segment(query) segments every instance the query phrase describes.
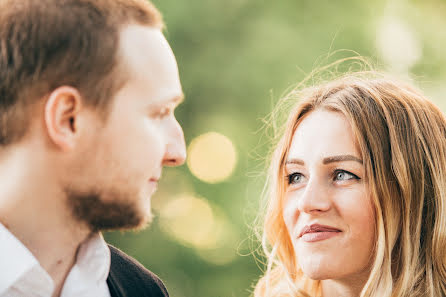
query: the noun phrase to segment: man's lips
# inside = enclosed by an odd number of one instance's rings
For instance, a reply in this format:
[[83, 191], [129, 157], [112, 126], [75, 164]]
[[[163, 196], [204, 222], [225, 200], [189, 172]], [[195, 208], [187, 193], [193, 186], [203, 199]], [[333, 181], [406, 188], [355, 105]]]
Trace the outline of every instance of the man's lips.
[[149, 184], [153, 189], [155, 192], [158, 187], [159, 177], [153, 177], [149, 179]]
[[298, 238], [302, 239], [304, 241], [308, 242], [312, 242], [324, 240], [332, 237], [337, 235], [342, 232], [342, 231], [334, 227], [329, 226], [325, 225], [315, 224], [311, 224], [313, 225], [308, 225], [304, 226], [299, 234]]
[[154, 177], [150, 178], [148, 183], [150, 188], [151, 188], [151, 194], [152, 194], [156, 191], [158, 187], [158, 183], [159, 179], [158, 177]]
[[159, 174], [156, 174], [149, 179], [149, 182], [159, 183], [157, 182], [160, 180], [161, 176], [161, 172], [157, 173]]

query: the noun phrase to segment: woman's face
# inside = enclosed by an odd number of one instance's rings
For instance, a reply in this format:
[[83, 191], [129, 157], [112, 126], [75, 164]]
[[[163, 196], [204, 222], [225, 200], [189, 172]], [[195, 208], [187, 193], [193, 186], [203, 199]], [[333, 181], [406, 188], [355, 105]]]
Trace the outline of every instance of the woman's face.
[[317, 110], [306, 116], [295, 131], [285, 165], [286, 171], [285, 182], [287, 186], [284, 203], [283, 216], [301, 269], [309, 278], [320, 280], [327, 279], [348, 280], [352, 278], [367, 278], [372, 256], [374, 241], [374, 225], [375, 219], [370, 195], [365, 178], [365, 172], [360, 152], [358, 150], [351, 126], [343, 115], [336, 112]]

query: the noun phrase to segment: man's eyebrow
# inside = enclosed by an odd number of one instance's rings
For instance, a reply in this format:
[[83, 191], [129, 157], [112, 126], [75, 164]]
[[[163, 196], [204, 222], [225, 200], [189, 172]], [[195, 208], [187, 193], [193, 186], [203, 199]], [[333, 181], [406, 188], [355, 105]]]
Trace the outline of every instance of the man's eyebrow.
[[[339, 155], [335, 156], [332, 156], [324, 158], [322, 162], [324, 165], [327, 164], [336, 162], [349, 161], [354, 161], [363, 164], [362, 160], [352, 155]], [[291, 158], [286, 161], [285, 165], [295, 164], [300, 165], [305, 165], [305, 162], [303, 160], [296, 158]]]
[[352, 155], [336, 155], [338, 156], [333, 156], [324, 158], [323, 160], [323, 164], [346, 161], [353, 161], [363, 164], [363, 161], [357, 157]]

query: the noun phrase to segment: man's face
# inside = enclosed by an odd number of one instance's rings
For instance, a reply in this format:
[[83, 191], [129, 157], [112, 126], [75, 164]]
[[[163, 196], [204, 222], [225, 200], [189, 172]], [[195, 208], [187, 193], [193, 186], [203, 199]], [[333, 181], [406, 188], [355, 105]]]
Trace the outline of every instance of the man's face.
[[76, 160], [79, 176], [75, 176], [66, 188], [69, 204], [76, 218], [86, 223], [93, 229], [99, 230], [104, 229], [135, 228], [140, 227], [150, 220], [150, 198], [155, 191], [164, 165], [171, 166], [181, 165], [185, 159], [185, 146], [183, 132], [173, 113], [182, 98], [182, 91], [175, 58], [165, 38], [158, 29], [136, 25], [130, 25], [123, 29], [120, 37], [120, 61], [128, 72], [129, 78], [124, 86], [115, 96], [107, 119], [104, 124], [98, 116], [92, 124], [91, 135], [83, 148], [83, 153]]

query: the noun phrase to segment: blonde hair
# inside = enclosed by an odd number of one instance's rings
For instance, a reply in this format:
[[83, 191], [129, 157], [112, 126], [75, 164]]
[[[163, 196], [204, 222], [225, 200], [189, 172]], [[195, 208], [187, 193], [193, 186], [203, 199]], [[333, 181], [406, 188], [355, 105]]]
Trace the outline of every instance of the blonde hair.
[[270, 166], [268, 200], [264, 225], [263, 243], [268, 262], [265, 274], [256, 285], [254, 297], [322, 296], [320, 282], [306, 278], [300, 269], [282, 215], [285, 180], [284, 164], [294, 132], [304, 116], [317, 109], [322, 109], [342, 113], [351, 124], [364, 162], [366, 175], [374, 206], [376, 235], [373, 259], [370, 276], [361, 293], [360, 297], [431, 297], [446, 296], [446, 119], [443, 113], [417, 90], [411, 86], [374, 72], [363, 72], [343, 76], [333, 81], [301, 91], [293, 91], [286, 99], [301, 99], [288, 118], [284, 132], [274, 152]]

